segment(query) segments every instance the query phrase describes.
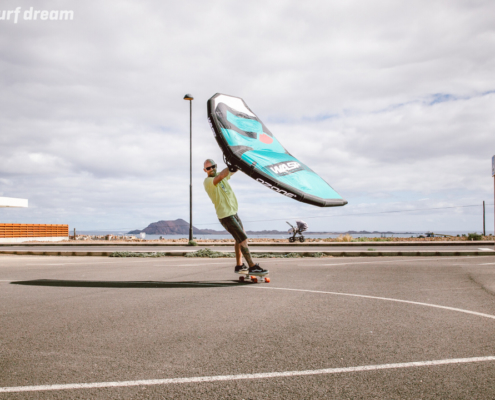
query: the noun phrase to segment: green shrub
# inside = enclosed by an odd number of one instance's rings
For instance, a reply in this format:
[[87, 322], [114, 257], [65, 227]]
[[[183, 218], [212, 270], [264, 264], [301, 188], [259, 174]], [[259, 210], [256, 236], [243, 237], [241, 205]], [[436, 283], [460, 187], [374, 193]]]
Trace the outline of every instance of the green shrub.
[[470, 240], [477, 241], [482, 240], [482, 235], [477, 233], [469, 233], [468, 236], [468, 240]]
[[310, 257], [320, 258], [324, 256], [324, 254], [320, 252], [314, 252], [316, 253], [312, 253], [307, 256]]
[[131, 252], [115, 252], [111, 254], [110, 253], [110, 257], [159, 257], [163, 257], [167, 255], [165, 253], [155, 252], [151, 253]]
[[206, 248], [193, 252], [187, 253], [186, 252], [185, 257], [192, 257], [211, 258], [234, 258], [236, 254], [232, 253], [227, 253], [216, 251], [214, 251], [208, 248]]

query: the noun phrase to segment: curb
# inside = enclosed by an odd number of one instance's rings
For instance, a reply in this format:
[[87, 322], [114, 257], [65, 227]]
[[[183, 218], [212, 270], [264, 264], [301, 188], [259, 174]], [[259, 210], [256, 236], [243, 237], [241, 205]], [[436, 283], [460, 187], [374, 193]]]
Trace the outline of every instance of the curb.
[[[93, 251], [87, 252], [81, 251], [76, 251], [72, 252], [68, 251], [57, 251], [59, 252], [51, 251], [19, 251], [15, 250], [9, 251], [0, 250], [0, 254], [20, 255], [27, 255], [50, 256], [93, 256], [108, 257], [115, 252], [97, 252]], [[175, 251], [171, 252], [165, 252], [165, 256], [183, 256], [188, 252], [182, 251]], [[137, 251], [133, 253], [148, 253], [150, 252], [144, 251]]]
[[[495, 256], [495, 251], [325, 251], [321, 252], [307, 251], [281, 251], [273, 252], [251, 251], [255, 259], [257, 255], [271, 254], [276, 255], [286, 255], [290, 253], [296, 253], [306, 257], [314, 257], [318, 254], [322, 254], [326, 256], [337, 257], [379, 257], [402, 256], [408, 256], [412, 257], [417, 256], [425, 257], [432, 256]], [[6, 251], [0, 250], [0, 254], [13, 255], [27, 255], [50, 256], [92, 256], [107, 257], [115, 252], [108, 252], [60, 251], [56, 252], [48, 251], [24, 251], [10, 250]], [[185, 254], [196, 250], [191, 250], [187, 251], [175, 251], [165, 252], [165, 256], [170, 257], [185, 256]], [[150, 253], [145, 251], [137, 251], [133, 253]], [[227, 253], [234, 253], [232, 252], [224, 252]]]

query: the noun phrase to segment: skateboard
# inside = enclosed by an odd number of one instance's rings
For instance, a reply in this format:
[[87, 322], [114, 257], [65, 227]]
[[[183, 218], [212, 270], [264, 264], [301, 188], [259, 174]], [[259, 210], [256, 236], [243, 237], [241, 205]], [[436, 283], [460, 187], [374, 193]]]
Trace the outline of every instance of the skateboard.
[[239, 271], [235, 273], [242, 275], [239, 278], [239, 282], [250, 282], [254, 283], [263, 282], [269, 283], [271, 279], [267, 276], [269, 272], [270, 271], [268, 271], [261, 273], [257, 273], [246, 271]]

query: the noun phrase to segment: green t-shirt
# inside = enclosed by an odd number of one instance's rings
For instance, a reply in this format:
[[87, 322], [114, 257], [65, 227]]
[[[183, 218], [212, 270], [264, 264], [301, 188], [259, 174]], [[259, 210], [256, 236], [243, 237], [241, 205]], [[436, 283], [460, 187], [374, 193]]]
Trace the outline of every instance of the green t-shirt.
[[229, 171], [229, 175], [221, 181], [215, 186], [213, 182], [214, 178], [212, 177], [207, 177], [204, 181], [204, 187], [215, 207], [217, 217], [220, 219], [236, 214], [238, 210], [238, 205], [236, 197], [228, 181], [232, 175]]

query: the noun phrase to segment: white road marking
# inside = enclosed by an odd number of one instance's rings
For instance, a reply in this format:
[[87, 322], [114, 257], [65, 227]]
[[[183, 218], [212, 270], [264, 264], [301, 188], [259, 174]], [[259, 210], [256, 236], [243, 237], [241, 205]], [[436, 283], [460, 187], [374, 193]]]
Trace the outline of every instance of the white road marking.
[[[223, 262], [212, 262], [207, 264], [208, 266], [211, 265], [230, 265], [232, 262], [232, 258], [231, 260], [227, 260]], [[204, 266], [204, 264], [202, 263], [200, 264], [178, 264], [176, 265], [182, 267], [185, 266]], [[288, 260], [284, 260], [284, 262], [287, 261], [300, 261], [302, 260], [294, 259], [286, 259]], [[265, 260], [269, 263], [270, 261], [273, 262], [280, 262], [280, 260], [273, 260], [269, 259], [271, 260]], [[157, 264], [153, 266], [162, 266], [159, 264]], [[264, 264], [267, 262], [263, 261], [262, 263]], [[257, 257], [252, 257], [255, 258]]]
[[[176, 263], [175, 265], [179, 267], [200, 266], [221, 265], [228, 266], [232, 265], [233, 268], [234, 264], [232, 264], [232, 259], [230, 259], [230, 260], [222, 262], [216, 262], [213, 259], [214, 262], [209, 262], [205, 265], [206, 264], [202, 262], [205, 260], [201, 260], [201, 263], [193, 264], [184, 264]], [[155, 264], [152, 266], [164, 266], [167, 264]], [[268, 260], [274, 262], [278, 261], [279, 263], [279, 260]], [[297, 261], [295, 260], [283, 260], [286, 261]], [[265, 264], [265, 261], [263, 261], [262, 264]], [[162, 260], [165, 261], [170, 261], [168, 260]]]
[[305, 376], [329, 374], [336, 374], [354, 372], [375, 371], [380, 370], [432, 366], [460, 364], [495, 361], [495, 356], [487, 356], [485, 357], [462, 358], [427, 361], [360, 366], [354, 367], [332, 368], [312, 370], [292, 371], [246, 374], [194, 377], [182, 378], [158, 379], [126, 381], [65, 384], [30, 386], [4, 387], [0, 388], [0, 393], [11, 392], [25, 392], [42, 391], [65, 390], [119, 387], [161, 385], [191, 383], [197, 383], [240, 380]]
[[8, 255], [9, 256], [5, 256], [0, 254], [0, 259], [10, 261], [8, 262], [17, 261], [22, 262], [40, 260], [47, 260], [47, 256], [37, 258], [30, 256], [21, 257], [16, 255], [12, 256]]
[[[122, 260], [136, 262], [156, 262], [158, 258], [151, 257], [143, 259], [144, 258], [137, 258], [131, 257], [129, 258], [117, 258], [113, 261], [101, 261], [95, 260], [91, 258], [88, 260], [81, 260], [81, 262], [75, 262], [51, 264], [42, 263], [30, 264], [25, 264], [25, 266], [40, 266], [67, 265], [71, 264], [78, 265], [113, 264], [118, 264]], [[57, 255], [52, 257], [58, 257]], [[107, 259], [107, 257], [104, 258]], [[46, 256], [49, 257], [51, 256]]]
[[55, 266], [74, 265], [81, 265], [108, 264], [117, 264], [117, 262], [98, 262], [92, 263], [82, 262], [78, 262], [74, 263], [73, 262], [69, 263], [65, 263], [49, 264], [25, 264], [25, 266]]
[[476, 290], [476, 288], [474, 287], [462, 287], [458, 288], [450, 288], [440, 289], [436, 288], [428, 289], [419, 289], [419, 291], [436, 291], [434, 292], [443, 291], [461, 290]]
[[[82, 261], [84, 262], [73, 263], [69, 263], [51, 264], [23, 264], [26, 266], [32, 266], [43, 267], [47, 265], [87, 265], [114, 264], [119, 264], [119, 262], [117, 261], [102, 261], [90, 262], [86, 262]], [[132, 260], [135, 261], [157, 261], [155, 260]]]
[[495, 251], [494, 249], [488, 248], [478, 248], [479, 250], [484, 251]]
[[[260, 263], [279, 262], [284, 261], [282, 262], [300, 261], [298, 262], [304, 261], [308, 261], [312, 259], [312, 257], [305, 257], [285, 258], [274, 258], [276, 259], [270, 258], [264, 258], [256, 257], [256, 253], [250, 253], [252, 254], [252, 258], [257, 259], [261, 259]], [[320, 259], [315, 257], [314, 260], [318, 260]]]
[[418, 305], [442, 309], [464, 313], [483, 317], [493, 319], [495, 320], [495, 315], [486, 314], [468, 310], [445, 306], [438, 305], [434, 304], [411, 301], [399, 299], [381, 297], [355, 294], [334, 292], [312, 290], [300, 289], [282, 288], [276, 287], [258, 286], [254, 286], [250, 285], [245, 287], [260, 289], [278, 290], [293, 291], [324, 294], [329, 294], [343, 296], [355, 297], [371, 299], [388, 301]]
[[348, 265], [360, 264], [377, 263], [383, 263], [402, 262], [406, 262], [423, 261], [427, 260], [432, 261], [441, 261], [437, 259], [431, 259], [427, 258], [429, 259], [410, 259], [404, 260], [400, 259], [383, 261], [384, 260], [379, 260], [363, 262], [342, 263], [330, 264], [322, 264], [325, 266], [329, 266]]
[[[404, 262], [427, 261], [445, 261], [452, 260], [452, 257], [447, 258], [449, 259], [444, 258], [438, 259], [433, 258], [417, 259], [405, 259], [407, 260], [402, 259], [386, 260], [387, 261], [381, 260], [370, 261], [362, 262], [338, 263], [332, 264], [321, 264], [324, 266], [328, 266], [351, 265], [359, 264], [378, 263], [383, 263]], [[490, 257], [488, 256], [474, 256], [476, 257], [464, 256], [466, 257], [462, 257], [462, 259], [476, 259]], [[456, 257], [457, 260], [460, 257]], [[470, 265], [474, 265], [472, 264], [467, 264]]]
[[[204, 266], [204, 264], [177, 264], [177, 266], [181, 267], [198, 266]], [[229, 263], [209, 263], [206, 265], [223, 265], [228, 266], [231, 264]], [[156, 265], [151, 265], [154, 266], [163, 266], [163, 264], [154, 264]]]
[[468, 263], [465, 263], [461, 264], [451, 264], [451, 266], [476, 266], [491, 265], [495, 265], [495, 263], [486, 263], [478, 264]]

